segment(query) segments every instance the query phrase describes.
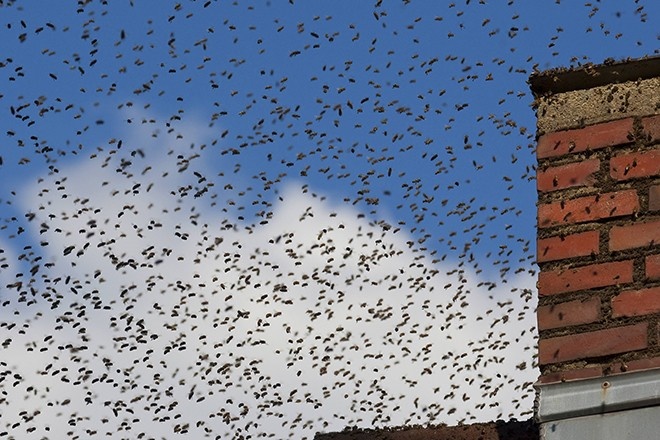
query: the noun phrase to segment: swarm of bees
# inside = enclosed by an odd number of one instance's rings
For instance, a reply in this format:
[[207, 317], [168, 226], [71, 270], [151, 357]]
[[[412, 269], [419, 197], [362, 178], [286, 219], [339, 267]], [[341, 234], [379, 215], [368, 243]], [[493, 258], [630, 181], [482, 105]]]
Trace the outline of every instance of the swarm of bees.
[[0, 167], [0, 439], [65, 438], [313, 438], [316, 433], [345, 429], [479, 422], [531, 417], [535, 378], [535, 128], [526, 80], [532, 72], [558, 65], [576, 66], [614, 56], [641, 56], [657, 50], [658, 5], [641, 1], [612, 5], [472, 1], [281, 2], [217, 1], [148, 2], [91, 0], [51, 3], [0, 0], [2, 145]]

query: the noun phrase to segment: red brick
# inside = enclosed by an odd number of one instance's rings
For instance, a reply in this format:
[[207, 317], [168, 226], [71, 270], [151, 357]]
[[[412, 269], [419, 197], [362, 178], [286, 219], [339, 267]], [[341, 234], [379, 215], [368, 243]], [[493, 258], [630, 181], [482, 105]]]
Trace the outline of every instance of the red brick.
[[632, 118], [619, 120], [590, 126], [580, 129], [570, 130], [550, 133], [542, 136], [538, 139], [537, 154], [538, 158], [545, 158], [552, 157], [589, 150], [593, 150], [615, 145], [623, 144], [631, 142], [630, 134], [633, 130], [633, 122]]
[[660, 220], [650, 222], [638, 223], [622, 226], [615, 226], [610, 230], [609, 239], [609, 250], [615, 251], [640, 247], [656, 244], [660, 244]]
[[538, 307], [537, 312], [538, 328], [541, 330], [564, 327], [595, 322], [600, 318], [601, 299], [597, 297], [591, 297], [585, 301], [577, 300], [562, 303], [543, 306]]
[[621, 181], [631, 179], [648, 177], [660, 175], [660, 150], [651, 150], [651, 151], [631, 153], [614, 157], [610, 160], [610, 175], [615, 179]]
[[597, 159], [584, 160], [586, 161], [577, 162], [559, 166], [551, 167], [537, 173], [537, 189], [543, 192], [547, 192], [579, 186], [591, 186], [594, 182], [593, 174], [599, 171], [601, 162]]
[[647, 256], [645, 261], [646, 273], [647, 278], [652, 279], [660, 279], [660, 255], [651, 255]]
[[588, 231], [565, 236], [566, 237], [558, 236], [538, 240], [537, 245], [537, 262], [544, 262], [576, 257], [587, 256], [599, 253], [599, 231]]
[[643, 131], [649, 135], [652, 141], [660, 140], [660, 115], [656, 115], [642, 119]]
[[660, 211], [660, 185], [656, 185], [649, 188], [649, 211]]
[[638, 324], [589, 332], [539, 340], [539, 363], [542, 365], [579, 359], [584, 359], [640, 350], [648, 348], [648, 322]]
[[593, 367], [549, 373], [544, 375], [539, 378], [539, 382], [545, 384], [559, 382], [564, 382], [574, 380], [598, 377], [603, 376], [603, 369], [600, 365], [599, 367]]
[[574, 369], [565, 371], [553, 372], [542, 375], [539, 379], [539, 383], [548, 383], [563, 382], [580, 379], [584, 379], [604, 376], [624, 374], [629, 372], [647, 370], [660, 368], [660, 357], [647, 358], [624, 361], [620, 361], [607, 365], [607, 374], [604, 375], [603, 366], [591, 367], [579, 369]]
[[653, 358], [638, 359], [629, 361], [621, 362], [617, 362], [613, 367], [613, 373], [623, 373], [627, 372], [660, 368], [660, 357], [655, 357]]
[[654, 287], [645, 289], [624, 291], [612, 299], [612, 317], [618, 317], [626, 316], [628, 317], [644, 315], [660, 312], [660, 287]]
[[539, 273], [538, 287], [538, 292], [540, 296], [546, 296], [575, 291], [628, 283], [632, 282], [633, 276], [633, 263], [631, 259], [626, 261], [614, 262], [595, 264], [572, 269], [548, 271], [543, 271]]
[[566, 201], [562, 201], [539, 205], [538, 210], [538, 223], [540, 228], [544, 228], [566, 224], [580, 223], [597, 220], [622, 216], [629, 215], [639, 210], [639, 201], [635, 190], [626, 190], [622, 191], [602, 194], [594, 196], [583, 197]]

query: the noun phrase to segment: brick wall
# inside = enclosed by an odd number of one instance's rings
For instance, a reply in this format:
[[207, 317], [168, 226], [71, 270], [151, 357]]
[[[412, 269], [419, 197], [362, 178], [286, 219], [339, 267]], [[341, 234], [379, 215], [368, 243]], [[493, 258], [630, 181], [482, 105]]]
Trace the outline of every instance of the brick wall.
[[539, 194], [537, 260], [541, 269], [538, 282], [539, 363], [542, 383], [592, 377], [660, 366], [660, 115], [642, 117], [631, 116], [574, 128], [546, 132], [539, 137], [537, 146], [538, 164], [537, 186]]

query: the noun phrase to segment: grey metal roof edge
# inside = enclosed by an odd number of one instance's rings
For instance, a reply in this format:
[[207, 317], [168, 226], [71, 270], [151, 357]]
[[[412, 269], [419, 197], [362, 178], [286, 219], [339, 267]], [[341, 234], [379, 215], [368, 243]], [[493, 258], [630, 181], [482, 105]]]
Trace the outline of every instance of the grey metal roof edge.
[[602, 414], [615, 411], [660, 405], [660, 368], [604, 377], [564, 382], [535, 385], [539, 392], [538, 410], [537, 417], [540, 422], [544, 422], [596, 414]]
[[660, 419], [657, 407], [648, 407], [644, 408], [637, 408], [633, 410], [621, 411], [562, 420], [553, 421], [540, 425], [540, 440], [564, 440], [568, 439], [591, 440], [652, 439], [657, 439], [660, 431]]
[[637, 59], [630, 59], [621, 61], [607, 60], [602, 64], [587, 64], [574, 69], [558, 68], [532, 74], [528, 81], [535, 98], [553, 94], [586, 89], [606, 85], [652, 78], [660, 76], [660, 56], [654, 56]]

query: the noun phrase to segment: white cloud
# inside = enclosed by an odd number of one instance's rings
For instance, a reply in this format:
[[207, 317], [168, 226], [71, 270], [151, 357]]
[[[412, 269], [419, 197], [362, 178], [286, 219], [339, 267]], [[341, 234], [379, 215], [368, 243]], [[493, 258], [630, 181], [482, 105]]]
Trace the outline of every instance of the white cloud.
[[[534, 287], [534, 279], [524, 274], [510, 279], [504, 290], [489, 291], [477, 274], [433, 262], [427, 255], [409, 249], [406, 231], [385, 231], [359, 215], [355, 209], [313, 196], [294, 183], [284, 188], [268, 223], [248, 230], [219, 209], [201, 208], [197, 200], [178, 191], [191, 173], [179, 173], [176, 156], [197, 153], [205, 137], [199, 129], [184, 131], [175, 155], [157, 156], [158, 144], [146, 145], [138, 128], [120, 152], [104, 151], [26, 189], [22, 201], [24, 210], [36, 213], [33, 234], [50, 243], [41, 250], [53, 266], [42, 271], [48, 278], [35, 283], [62, 296], [57, 308], [41, 298], [37, 305], [12, 304], [4, 312], [3, 322], [17, 322], [2, 357], [22, 380], [4, 379], [5, 400], [0, 403], [4, 429], [26, 439], [25, 429], [34, 425], [33, 436], [63, 437], [69, 431], [131, 429], [130, 438], [143, 431], [152, 436], [169, 438], [175, 426], [189, 424], [189, 438], [200, 438], [206, 430], [225, 439], [243, 433], [272, 433], [276, 437], [311, 438], [316, 431], [337, 431], [348, 425], [371, 426], [493, 420], [531, 410], [533, 397], [523, 385], [537, 378], [532, 367], [534, 316], [522, 290]], [[41, 413], [12, 430], [11, 426], [36, 411]], [[134, 162], [117, 173], [122, 155]], [[136, 144], [147, 148], [144, 156], [130, 153]], [[218, 189], [217, 206], [222, 206], [222, 191]], [[49, 230], [39, 233], [41, 223], [48, 223]], [[23, 320], [29, 323], [22, 335], [19, 330]], [[166, 135], [167, 149], [175, 142]], [[13, 307], [21, 316], [9, 315]]]

